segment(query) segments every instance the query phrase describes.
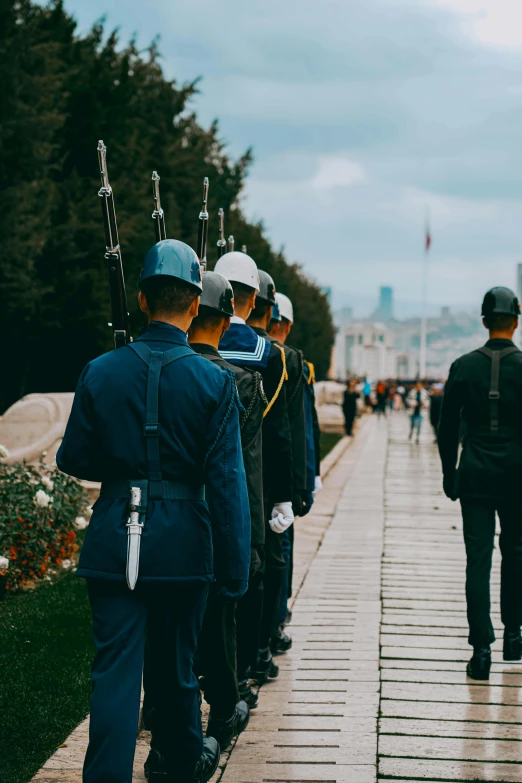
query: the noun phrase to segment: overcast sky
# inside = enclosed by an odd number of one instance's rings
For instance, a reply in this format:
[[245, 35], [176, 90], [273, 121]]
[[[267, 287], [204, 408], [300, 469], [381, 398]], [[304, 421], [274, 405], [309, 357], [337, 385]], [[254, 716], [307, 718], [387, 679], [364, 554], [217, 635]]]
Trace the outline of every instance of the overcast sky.
[[193, 104], [203, 124], [218, 116], [222, 135], [234, 156], [253, 146], [255, 160], [243, 201], [248, 216], [263, 219], [274, 245], [285, 245], [288, 258], [299, 262], [320, 284], [334, 287], [334, 304], [358, 304], [361, 315], [371, 306], [380, 284], [391, 284], [408, 312], [419, 307], [426, 212], [429, 208], [433, 244], [430, 259], [430, 302], [469, 307], [493, 284], [515, 285], [515, 266], [522, 256], [522, 0], [247, 0], [65, 0], [83, 31], [105, 13], [109, 27], [119, 26], [124, 40], [135, 32], [143, 47], [159, 32], [164, 70], [179, 83], [202, 75], [201, 94]]

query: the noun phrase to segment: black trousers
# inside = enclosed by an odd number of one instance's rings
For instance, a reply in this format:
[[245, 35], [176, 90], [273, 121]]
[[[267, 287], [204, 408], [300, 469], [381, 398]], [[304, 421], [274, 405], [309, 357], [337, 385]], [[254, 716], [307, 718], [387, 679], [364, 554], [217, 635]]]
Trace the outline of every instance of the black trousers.
[[356, 412], [355, 409], [352, 411], [344, 411], [345, 431], [346, 435], [352, 435], [354, 421], [355, 421]]
[[197, 672], [205, 677], [204, 684], [205, 699], [211, 708], [213, 715], [217, 717], [230, 718], [239, 699], [237, 673], [236, 615], [237, 601], [222, 598], [215, 595], [215, 591], [211, 587], [197, 649]]
[[88, 579], [88, 589], [93, 619], [93, 632], [96, 654], [92, 667], [92, 685], [89, 739], [83, 774], [83, 783], [131, 783], [138, 724], [146, 629], [148, 633], [148, 651], [150, 667], [156, 676], [149, 681], [148, 686], [154, 707], [150, 716], [152, 743], [177, 770], [195, 763], [202, 753], [203, 741], [197, 682], [192, 670], [197, 638], [201, 627], [208, 590], [207, 582], [138, 584], [134, 591], [130, 591], [125, 583]]
[[260, 641], [260, 636], [264, 599], [264, 584], [265, 562], [264, 546], [259, 545], [252, 547], [248, 590], [238, 603], [236, 615], [237, 621], [237, 670], [239, 682], [246, 679], [249, 667], [255, 667]]
[[277, 634], [279, 626], [279, 619], [281, 596], [286, 587], [287, 565], [283, 553], [283, 536], [272, 531], [267, 522], [266, 527], [264, 589], [263, 607], [259, 643], [259, 647], [263, 649], [269, 646], [270, 639]]
[[501, 619], [505, 627], [510, 630], [520, 629], [522, 622], [522, 504], [516, 499], [481, 501], [463, 498], [461, 502], [467, 559], [466, 580], [466, 594], [469, 631], [469, 643], [475, 647], [487, 646], [496, 640], [490, 613], [490, 577], [495, 531], [495, 511], [499, 516], [501, 529], [500, 542], [500, 549], [502, 557], [501, 570]]

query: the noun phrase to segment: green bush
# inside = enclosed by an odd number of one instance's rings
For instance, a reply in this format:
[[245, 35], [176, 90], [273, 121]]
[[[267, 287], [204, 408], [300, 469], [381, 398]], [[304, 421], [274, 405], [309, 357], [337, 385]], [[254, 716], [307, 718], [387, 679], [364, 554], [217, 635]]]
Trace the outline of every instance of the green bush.
[[[20, 588], [35, 580], [48, 576], [49, 569], [67, 567], [70, 559], [78, 549], [76, 541], [75, 523], [87, 507], [87, 495], [79, 483], [54, 467], [49, 469], [42, 461], [38, 469], [25, 463], [5, 464], [0, 462], [0, 556], [6, 557], [9, 562], [8, 568], [1, 573], [8, 590]], [[79, 525], [83, 527], [84, 521], [78, 521]]]

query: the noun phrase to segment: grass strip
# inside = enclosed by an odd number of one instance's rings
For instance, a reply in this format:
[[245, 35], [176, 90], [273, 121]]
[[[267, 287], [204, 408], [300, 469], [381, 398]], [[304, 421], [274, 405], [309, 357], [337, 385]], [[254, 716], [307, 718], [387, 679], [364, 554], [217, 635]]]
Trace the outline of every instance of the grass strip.
[[328, 453], [329, 453], [344, 435], [337, 433], [321, 432], [320, 439], [320, 457], [322, 461]]
[[90, 665], [94, 651], [92, 642], [91, 619], [85, 582], [68, 572], [55, 583], [44, 584], [32, 591], [10, 596], [0, 603], [0, 750], [2, 783], [27, 783], [88, 712], [90, 689]]

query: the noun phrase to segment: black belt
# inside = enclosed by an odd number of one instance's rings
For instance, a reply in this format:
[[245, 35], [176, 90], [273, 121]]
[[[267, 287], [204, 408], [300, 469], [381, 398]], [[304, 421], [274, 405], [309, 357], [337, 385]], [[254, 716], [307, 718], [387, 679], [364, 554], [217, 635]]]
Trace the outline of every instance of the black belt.
[[[196, 486], [181, 482], [161, 480], [161, 499], [184, 500], [188, 500], [201, 501], [205, 500], [205, 489], [204, 485]], [[130, 498], [130, 487], [136, 485], [143, 487], [148, 484], [148, 480], [140, 479], [135, 481], [123, 479], [122, 480], [106, 481], [102, 483], [100, 496], [114, 498]], [[145, 505], [145, 496], [141, 501]]]
[[489, 425], [468, 425], [466, 433], [468, 437], [472, 437], [480, 438], [484, 440], [490, 440], [494, 441], [499, 439], [506, 440], [522, 440], [522, 434], [517, 428], [506, 426], [499, 426], [493, 434]]

